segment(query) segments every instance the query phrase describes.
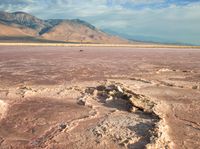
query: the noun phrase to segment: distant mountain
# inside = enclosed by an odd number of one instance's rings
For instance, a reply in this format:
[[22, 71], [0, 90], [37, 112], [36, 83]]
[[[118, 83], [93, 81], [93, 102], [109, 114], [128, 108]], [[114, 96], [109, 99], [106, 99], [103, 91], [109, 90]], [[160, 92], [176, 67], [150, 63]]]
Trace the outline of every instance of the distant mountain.
[[77, 19], [69, 20], [55, 19], [43, 20], [24, 12], [16, 12], [12, 13], [4, 12], [0, 12], [0, 41], [10, 40], [14, 40], [19, 42], [22, 38], [24, 43], [26, 38], [30, 40], [31, 39], [38, 39], [33, 41], [39, 41], [39, 40], [43, 41], [47, 40], [48, 42], [55, 41], [65, 42], [88, 43], [129, 43], [129, 41], [118, 37], [119, 36], [113, 36], [102, 31], [98, 29], [94, 26], [82, 20]]

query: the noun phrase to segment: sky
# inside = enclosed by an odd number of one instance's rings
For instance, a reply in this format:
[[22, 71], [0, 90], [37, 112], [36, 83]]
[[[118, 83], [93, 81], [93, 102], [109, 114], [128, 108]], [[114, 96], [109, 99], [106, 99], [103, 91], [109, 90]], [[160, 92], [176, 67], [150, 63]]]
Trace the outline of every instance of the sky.
[[157, 42], [174, 43], [193, 44], [200, 45], [200, 0], [0, 0], [0, 10], [3, 11], [13, 12], [16, 11], [23, 11], [29, 13], [38, 17], [42, 19], [50, 19], [54, 18], [65, 19], [74, 19], [78, 18], [86, 21], [92, 24], [98, 28], [105, 31], [125, 37], [130, 39], [137, 40], [152, 41]]

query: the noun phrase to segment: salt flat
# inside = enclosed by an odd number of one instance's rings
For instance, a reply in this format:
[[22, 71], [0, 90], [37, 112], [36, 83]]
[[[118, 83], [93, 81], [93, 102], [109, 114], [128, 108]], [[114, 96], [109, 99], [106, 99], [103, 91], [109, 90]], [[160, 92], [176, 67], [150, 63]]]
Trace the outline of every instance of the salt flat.
[[161, 47], [163, 48], [143, 47], [96, 47], [32, 46], [0, 46], [0, 105], [1, 109], [0, 114], [0, 148], [84, 148], [159, 148], [199, 148], [200, 134], [200, 50], [187, 47], [183, 48]]

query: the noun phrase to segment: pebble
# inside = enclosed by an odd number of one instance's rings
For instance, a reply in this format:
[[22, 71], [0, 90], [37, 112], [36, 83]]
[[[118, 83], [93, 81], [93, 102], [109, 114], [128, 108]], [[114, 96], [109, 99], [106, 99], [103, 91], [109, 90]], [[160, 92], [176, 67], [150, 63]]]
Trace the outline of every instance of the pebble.
[[84, 98], [79, 98], [77, 102], [79, 105], [86, 105], [86, 99]]
[[117, 86], [118, 91], [122, 93], [123, 93], [123, 91], [121, 87], [119, 86]]

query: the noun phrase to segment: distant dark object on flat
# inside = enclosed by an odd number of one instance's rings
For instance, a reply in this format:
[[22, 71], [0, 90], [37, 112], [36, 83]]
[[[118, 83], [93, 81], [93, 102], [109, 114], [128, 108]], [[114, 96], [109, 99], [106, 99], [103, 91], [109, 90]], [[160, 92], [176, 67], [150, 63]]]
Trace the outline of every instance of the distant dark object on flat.
[[79, 50], [79, 52], [83, 52], [85, 50]]

